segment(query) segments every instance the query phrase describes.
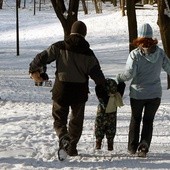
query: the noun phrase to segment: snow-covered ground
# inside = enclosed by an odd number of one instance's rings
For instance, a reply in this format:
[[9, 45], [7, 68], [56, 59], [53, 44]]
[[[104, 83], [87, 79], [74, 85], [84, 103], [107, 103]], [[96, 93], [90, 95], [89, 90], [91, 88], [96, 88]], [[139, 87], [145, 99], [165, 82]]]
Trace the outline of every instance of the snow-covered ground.
[[[132, 170], [142, 170], [147, 169], [166, 170], [170, 169], [170, 93], [167, 89], [166, 73], [162, 72], [161, 77], [163, 90], [162, 103], [156, 115], [154, 124], [153, 139], [148, 157], [144, 159], [128, 155], [127, 150], [128, 127], [130, 122], [129, 89], [129, 82], [127, 82], [126, 91], [124, 97], [124, 106], [118, 110], [117, 133], [115, 138], [114, 151], [111, 152], [107, 151], [106, 141], [104, 141], [101, 151], [95, 151], [94, 122], [98, 102], [94, 92], [94, 82], [90, 80], [90, 92], [89, 99], [86, 105], [86, 109], [83, 134], [78, 146], [79, 156], [75, 157], [69, 157], [63, 162], [58, 161], [57, 154], [58, 144], [58, 140], [53, 129], [53, 120], [51, 114], [51, 109], [52, 105], [50, 87], [38, 87], [34, 86], [34, 82], [29, 78], [28, 72], [29, 64], [37, 53], [48, 47], [50, 44], [63, 39], [63, 30], [59, 21], [50, 5], [43, 6], [41, 11], [36, 10], [36, 15], [33, 15], [33, 9], [28, 2], [26, 9], [19, 9], [20, 41], [20, 55], [16, 56], [16, 19], [14, 1], [6, 0], [2, 10], [0, 10], [0, 20], [1, 24], [0, 29], [0, 170], [51, 170], [58, 169], [69, 170], [78, 169], [97, 170], [101, 169]], [[96, 14], [91, 10], [87, 16], [81, 10], [78, 18], [86, 23], [88, 30], [87, 39], [99, 60], [103, 71], [106, 77], [114, 77], [123, 70], [128, 54], [128, 36], [127, 17], [122, 17], [121, 12], [117, 8], [113, 12], [113, 8], [110, 4], [106, 4], [102, 14]], [[149, 22], [154, 29], [154, 35], [159, 41], [159, 45], [162, 46], [159, 31], [157, 24], [157, 10], [137, 10], [137, 16], [138, 24]], [[51, 80], [54, 81], [55, 64], [53, 62], [48, 68], [48, 73]]]

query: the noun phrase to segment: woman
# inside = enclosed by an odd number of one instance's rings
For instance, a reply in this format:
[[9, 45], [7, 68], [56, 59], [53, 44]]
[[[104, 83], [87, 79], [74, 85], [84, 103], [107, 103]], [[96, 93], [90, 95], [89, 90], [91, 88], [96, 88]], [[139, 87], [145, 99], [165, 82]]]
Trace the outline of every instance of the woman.
[[[160, 76], [161, 71], [162, 67], [170, 76], [170, 61], [164, 52], [157, 44], [158, 43], [157, 39], [153, 39], [153, 31], [151, 27], [147, 22], [139, 28], [138, 33], [138, 38], [134, 40], [132, 44], [137, 48], [131, 51], [127, 59], [125, 72], [117, 75], [118, 82], [122, 82], [127, 81], [132, 79], [130, 86], [130, 99], [131, 111], [132, 111], [131, 115], [131, 119], [129, 129], [128, 146], [128, 150], [130, 154], [135, 154], [138, 149], [138, 156], [145, 157], [149, 149], [152, 137], [153, 127], [153, 123], [156, 111], [157, 111], [161, 101], [162, 91]], [[140, 135], [140, 127], [141, 119], [143, 122], [142, 130]], [[142, 114], [143, 110], [144, 112], [143, 117]]]

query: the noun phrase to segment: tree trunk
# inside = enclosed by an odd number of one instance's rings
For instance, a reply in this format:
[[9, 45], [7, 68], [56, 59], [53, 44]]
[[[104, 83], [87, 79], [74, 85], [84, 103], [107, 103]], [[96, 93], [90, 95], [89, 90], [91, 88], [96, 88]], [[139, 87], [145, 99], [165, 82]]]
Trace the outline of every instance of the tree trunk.
[[0, 0], [0, 9], [2, 9], [3, 4], [3, 0]]
[[145, 5], [143, 4], [148, 4], [149, 2], [148, 1], [150, 0], [142, 0], [142, 4]]
[[[164, 50], [169, 58], [170, 58], [170, 17], [168, 17], [168, 16], [164, 14], [164, 9], [166, 9], [165, 1], [163, 0], [159, 0], [158, 2], [157, 0], [158, 6], [158, 23], [160, 30], [161, 37], [163, 45]], [[168, 81], [168, 87], [166, 88], [170, 89], [170, 78], [169, 76], [167, 77]], [[168, 0], [168, 3], [170, 7], [170, 0]]]
[[136, 17], [135, 4], [135, 0], [127, 0], [126, 2], [127, 12], [128, 22], [129, 38], [129, 52], [132, 51], [135, 47], [134, 48], [131, 44], [133, 40], [137, 38], [137, 22]]
[[111, 1], [113, 4], [113, 6], [117, 6], [117, 0], [113, 0]]
[[51, 2], [53, 6], [55, 12], [63, 27], [64, 33], [64, 38], [65, 38], [70, 35], [71, 27], [74, 22], [77, 21], [78, 12], [79, 4], [79, 0], [70, 0], [69, 3], [68, 9], [66, 9], [66, 7], [64, 3], [64, 0], [51, 0]]
[[95, 7], [96, 13], [102, 13], [102, 9], [101, 4], [102, 4], [101, 0], [94, 0]]
[[18, 8], [21, 8], [21, 0], [18, 0]]
[[125, 16], [125, 0], [120, 0], [120, 5], [122, 12], [122, 16]]
[[85, 0], [81, 0], [82, 2], [83, 9], [85, 14], [88, 14], [88, 11]]

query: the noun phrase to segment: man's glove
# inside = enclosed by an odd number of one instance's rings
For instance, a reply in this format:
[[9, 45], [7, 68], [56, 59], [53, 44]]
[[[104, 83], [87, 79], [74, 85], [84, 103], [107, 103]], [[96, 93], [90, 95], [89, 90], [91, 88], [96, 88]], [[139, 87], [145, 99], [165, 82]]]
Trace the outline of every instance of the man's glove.
[[126, 85], [124, 82], [119, 82], [117, 87], [117, 91], [121, 94], [122, 97], [124, 94], [124, 93]]
[[102, 102], [106, 105], [107, 105], [109, 98], [108, 94], [107, 93], [106, 87], [105, 87], [102, 85], [96, 85], [95, 89], [96, 95], [99, 100], [99, 103], [102, 98]]
[[30, 74], [30, 78], [32, 78], [35, 82], [39, 83], [45, 81], [47, 81], [49, 78], [47, 74], [45, 73], [40, 73], [39, 71], [35, 71], [37, 72], [34, 72]]
[[39, 71], [35, 71], [37, 72], [30, 73], [30, 79], [31, 77], [34, 81], [38, 83], [43, 82], [43, 78], [40, 76], [40, 72]]
[[40, 76], [43, 80], [44, 81], [48, 81], [49, 80], [49, 76], [45, 73], [41, 73]]

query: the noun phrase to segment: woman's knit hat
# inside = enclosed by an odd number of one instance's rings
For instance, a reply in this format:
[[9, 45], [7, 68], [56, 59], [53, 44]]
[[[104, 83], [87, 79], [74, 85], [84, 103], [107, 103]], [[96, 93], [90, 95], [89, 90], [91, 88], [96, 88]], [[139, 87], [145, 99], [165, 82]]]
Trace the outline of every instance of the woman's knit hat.
[[75, 21], [72, 26], [71, 29], [71, 34], [79, 34], [84, 37], [85, 37], [87, 32], [87, 28], [85, 24], [81, 21]]
[[143, 24], [138, 30], [138, 37], [151, 38], [153, 37], [153, 31], [151, 26], [147, 23]]

